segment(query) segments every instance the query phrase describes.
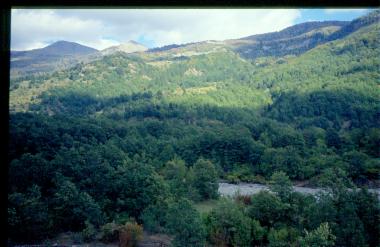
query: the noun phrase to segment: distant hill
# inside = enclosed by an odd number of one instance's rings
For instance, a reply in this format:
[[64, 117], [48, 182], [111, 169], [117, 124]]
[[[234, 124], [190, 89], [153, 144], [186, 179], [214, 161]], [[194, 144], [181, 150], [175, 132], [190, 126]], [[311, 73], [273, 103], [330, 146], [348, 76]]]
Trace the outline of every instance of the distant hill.
[[349, 22], [339, 21], [325, 21], [323, 22], [309, 22], [296, 25], [287, 28], [281, 31], [250, 36], [235, 40], [231, 40], [227, 42], [235, 50], [244, 57], [253, 59], [266, 56], [274, 56], [297, 55], [313, 48], [319, 44], [326, 42], [328, 37], [333, 33], [338, 31], [344, 26], [349, 24]]
[[323, 21], [321, 22], [315, 21], [311, 22], [308, 22], [299, 24], [289, 27], [277, 32], [272, 32], [263, 34], [259, 34], [246, 37], [240, 39], [246, 40], [269, 41], [270, 41], [293, 38], [300, 35], [304, 34], [313, 30], [319, 29], [321, 28], [333, 26], [337, 26], [341, 27], [350, 23], [349, 21]]
[[136, 52], [140, 52], [148, 50], [148, 48], [141, 44], [135, 41], [132, 41], [132, 40], [117, 46], [113, 46], [105, 49], [100, 52], [104, 55], [109, 55], [118, 52], [131, 53]]
[[97, 52], [97, 50], [93, 48], [79, 44], [74, 42], [62, 41], [58, 41], [54, 43], [43, 48], [30, 50], [31, 51], [13, 51], [12, 54], [14, 57], [25, 56], [25, 55], [32, 56], [56, 56], [79, 55], [83, 55], [92, 53]]
[[79, 44], [74, 42], [63, 41], [59, 41], [43, 48], [26, 51], [11, 51], [11, 76], [14, 77], [37, 73], [50, 72], [55, 70], [58, 68], [67, 68], [74, 64], [78, 62], [80, 57], [87, 56], [98, 52], [96, 49]]
[[336, 21], [308, 22], [299, 24], [289, 27], [278, 32], [274, 32], [249, 36], [240, 39], [236, 39], [225, 41], [229, 46], [245, 58], [252, 59], [269, 56], [276, 57], [280, 57], [288, 55], [299, 55], [321, 44], [331, 41], [343, 38], [361, 28], [380, 21], [380, 11], [376, 10], [369, 14], [349, 22], [345, 21]]
[[[95, 61], [78, 65], [66, 70], [62, 70], [47, 78], [20, 79], [11, 83], [12, 94], [18, 95], [12, 105], [19, 109], [27, 109], [29, 101], [38, 102], [38, 96], [51, 88], [58, 88], [62, 92], [66, 90], [90, 94], [97, 97], [117, 97], [123, 94], [141, 93], [148, 90], [154, 93], [161, 92], [166, 98], [176, 102], [193, 102], [195, 96], [199, 102], [228, 107], [234, 105], [249, 107], [257, 107], [263, 104], [271, 104], [278, 95], [280, 90], [306, 90], [331, 86], [335, 83], [337, 87], [348, 86], [353, 78], [352, 74], [358, 74], [356, 79], [368, 77], [363, 71], [377, 74], [375, 57], [377, 24], [366, 24], [352, 33], [334, 41], [327, 41], [330, 35], [349, 25], [354, 25], [358, 20], [350, 22], [315, 22], [296, 25], [279, 32], [252, 36], [240, 39], [223, 41], [207, 41], [183, 45], [154, 52], [142, 52], [134, 53], [122, 52], [121, 46], [112, 48], [114, 54], [98, 57]], [[352, 61], [351, 57], [341, 57], [340, 53], [344, 53], [356, 48], [356, 58]], [[298, 63], [299, 67], [308, 66], [299, 71], [289, 65]], [[354, 34], [364, 41], [347, 39]], [[345, 83], [341, 83], [342, 75], [350, 74]], [[133, 47], [139, 47], [139, 44], [128, 42]], [[33, 85], [36, 90], [26, 90]], [[241, 97], [249, 93], [250, 97]], [[315, 54], [312, 58], [309, 54]], [[356, 81], [351, 85], [357, 85]], [[313, 80], [309, 81], [314, 76]]]

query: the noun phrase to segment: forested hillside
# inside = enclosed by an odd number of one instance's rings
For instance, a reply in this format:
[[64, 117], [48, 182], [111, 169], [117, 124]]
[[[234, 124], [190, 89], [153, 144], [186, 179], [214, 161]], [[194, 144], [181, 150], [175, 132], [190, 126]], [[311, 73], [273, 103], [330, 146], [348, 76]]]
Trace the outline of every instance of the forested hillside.
[[[170, 46], [134, 54], [116, 53], [43, 76], [29, 76], [12, 79], [10, 85], [10, 127], [8, 213], [11, 243], [41, 241], [68, 231], [77, 232], [82, 241], [100, 239], [105, 242], [114, 240], [121, 226], [129, 230], [141, 227], [151, 233], [165, 233], [172, 237], [172, 246], [379, 246], [380, 207], [377, 196], [367, 191], [367, 186], [379, 185], [380, 163], [380, 36], [379, 10], [351, 22], [334, 22], [303, 24], [277, 33], [244, 38], [250, 42], [241, 45], [239, 40], [220, 42], [213, 41]], [[270, 183], [272, 192], [261, 192], [251, 197], [238, 197], [234, 199], [218, 199], [217, 184], [220, 179], [232, 182], [251, 182]], [[306, 181], [309, 185], [322, 187], [328, 192], [317, 198], [292, 191], [290, 181]], [[211, 211], [199, 212], [194, 205], [209, 200], [216, 202]], [[276, 45], [285, 45], [290, 49], [277, 52]], [[259, 48], [270, 41], [271, 49]], [[306, 40], [310, 43], [305, 46], [296, 46]]]

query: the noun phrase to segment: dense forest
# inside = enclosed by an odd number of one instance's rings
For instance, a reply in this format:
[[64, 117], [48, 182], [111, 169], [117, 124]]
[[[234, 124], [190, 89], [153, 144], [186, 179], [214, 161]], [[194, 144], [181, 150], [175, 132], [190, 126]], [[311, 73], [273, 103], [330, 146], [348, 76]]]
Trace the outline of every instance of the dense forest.
[[[380, 205], [377, 195], [368, 191], [368, 186], [379, 185], [380, 165], [380, 81], [379, 10], [348, 23], [334, 22], [322, 24], [315, 23], [284, 31], [289, 36], [316, 37], [321, 28], [334, 27], [306, 48], [291, 50], [242, 56], [247, 45], [236, 48], [232, 44], [205, 42], [170, 46], [133, 54], [117, 53], [48, 74], [12, 78], [10, 85], [10, 127], [8, 207], [9, 246], [19, 243], [43, 243], [63, 232], [74, 232], [78, 242], [112, 242], [127, 236], [127, 246], [135, 246], [143, 231], [169, 235], [173, 246], [315, 246], [378, 247], [380, 243]], [[271, 189], [251, 196], [222, 197], [217, 193], [220, 179], [234, 183], [251, 182], [268, 184]], [[325, 191], [315, 196], [295, 192], [291, 187], [293, 181], [305, 181], [311, 186], [318, 186]], [[206, 201], [213, 205], [207, 210], [198, 209]]]

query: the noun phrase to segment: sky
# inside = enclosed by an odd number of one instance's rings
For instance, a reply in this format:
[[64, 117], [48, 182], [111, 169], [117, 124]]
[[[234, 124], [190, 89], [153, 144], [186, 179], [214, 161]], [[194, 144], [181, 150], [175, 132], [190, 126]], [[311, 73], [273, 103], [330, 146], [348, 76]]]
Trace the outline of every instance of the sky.
[[339, 20], [349, 21], [367, 13], [371, 9], [11, 9], [11, 50], [27, 50], [41, 48], [60, 40], [64, 40], [74, 42], [101, 50], [111, 46], [120, 44], [132, 40], [136, 41], [150, 48], [173, 44], [180, 44], [208, 40], [223, 40], [243, 37], [263, 33], [278, 31], [295, 24], [310, 21]]

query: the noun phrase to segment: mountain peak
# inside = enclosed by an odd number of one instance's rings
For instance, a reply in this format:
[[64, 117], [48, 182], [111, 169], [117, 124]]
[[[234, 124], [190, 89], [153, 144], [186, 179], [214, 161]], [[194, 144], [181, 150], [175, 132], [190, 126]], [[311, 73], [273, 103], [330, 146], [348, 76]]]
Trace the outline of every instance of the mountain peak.
[[108, 55], [117, 52], [123, 52], [127, 53], [140, 52], [148, 50], [148, 48], [141, 44], [133, 40], [130, 40], [117, 46], [113, 46], [105, 49], [101, 51], [103, 55]]
[[92, 53], [97, 51], [96, 49], [86, 46], [73, 42], [61, 40], [53, 43], [41, 49], [45, 52], [60, 54], [73, 54], [80, 55]]
[[74, 45], [78, 43], [62, 40], [58, 40], [60, 41], [57, 41], [49, 45], [49, 46], [60, 45]]

